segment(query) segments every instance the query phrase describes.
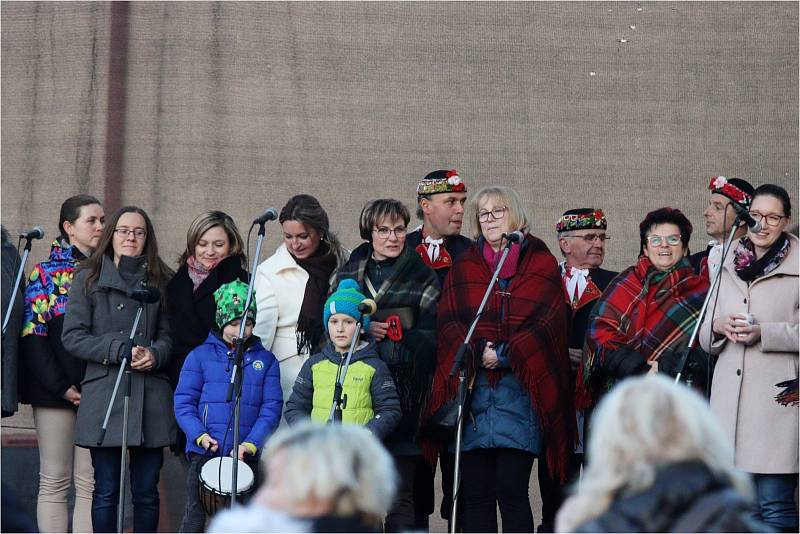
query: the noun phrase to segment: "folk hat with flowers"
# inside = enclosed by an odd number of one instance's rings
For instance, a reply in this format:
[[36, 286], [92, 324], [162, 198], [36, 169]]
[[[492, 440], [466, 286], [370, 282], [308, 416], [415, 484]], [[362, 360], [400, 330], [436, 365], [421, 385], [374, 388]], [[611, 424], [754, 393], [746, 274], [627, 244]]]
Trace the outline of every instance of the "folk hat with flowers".
[[607, 230], [607, 220], [602, 210], [595, 208], [579, 208], [565, 211], [556, 224], [556, 229], [558, 233], [576, 230], [591, 229], [598, 229]]
[[417, 195], [430, 195], [442, 193], [457, 192], [467, 192], [466, 186], [459, 176], [455, 169], [449, 170], [437, 170], [430, 173], [420, 180], [417, 186]]
[[715, 176], [710, 179], [709, 189], [712, 193], [716, 193], [725, 196], [745, 209], [749, 208], [752, 200], [752, 196], [754, 192], [754, 188], [750, 183], [745, 180], [737, 178], [728, 178], [724, 176]]

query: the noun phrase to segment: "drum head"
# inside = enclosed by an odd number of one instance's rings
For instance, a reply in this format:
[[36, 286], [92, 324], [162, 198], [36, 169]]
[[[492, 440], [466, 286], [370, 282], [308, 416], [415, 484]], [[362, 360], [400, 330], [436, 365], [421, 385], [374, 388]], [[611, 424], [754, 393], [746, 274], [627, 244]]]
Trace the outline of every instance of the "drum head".
[[[232, 482], [233, 458], [229, 457], [214, 457], [203, 465], [200, 476], [201, 481], [211, 488], [217, 493], [225, 495], [231, 495]], [[254, 476], [253, 472], [245, 462], [240, 460], [238, 461], [237, 490], [237, 495], [242, 493], [251, 489], [254, 483]]]

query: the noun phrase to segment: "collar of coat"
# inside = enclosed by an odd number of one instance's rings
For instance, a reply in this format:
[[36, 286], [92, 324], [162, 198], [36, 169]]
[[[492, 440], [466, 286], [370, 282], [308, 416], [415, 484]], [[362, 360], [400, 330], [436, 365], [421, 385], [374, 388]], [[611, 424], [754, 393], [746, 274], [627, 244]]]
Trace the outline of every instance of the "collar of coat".
[[[141, 256], [137, 257], [123, 256], [120, 257], [119, 266], [115, 265], [113, 259], [103, 254], [101, 269], [97, 284], [98, 288], [114, 289], [124, 292], [128, 290], [132, 285], [138, 283], [144, 283], [146, 276], [146, 256]], [[120, 271], [136, 273], [133, 284], [128, 284], [121, 276]]]

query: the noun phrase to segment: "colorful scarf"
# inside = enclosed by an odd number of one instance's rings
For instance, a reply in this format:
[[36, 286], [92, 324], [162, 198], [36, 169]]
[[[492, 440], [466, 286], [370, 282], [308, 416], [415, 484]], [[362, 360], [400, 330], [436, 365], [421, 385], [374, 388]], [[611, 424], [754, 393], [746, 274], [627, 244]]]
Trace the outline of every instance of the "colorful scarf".
[[790, 242], [786, 234], [782, 233], [781, 235], [765, 254], [758, 260], [755, 256], [755, 248], [751, 240], [746, 236], [740, 239], [734, 251], [734, 262], [735, 270], [740, 279], [749, 283], [768, 274], [777, 268], [788, 254], [790, 249]]
[[205, 281], [211, 272], [222, 259], [221, 259], [216, 262], [209, 268], [205, 267], [199, 260], [196, 260], [194, 256], [189, 256], [186, 261], [188, 274], [193, 284], [193, 291], [196, 291], [201, 284]]
[[[510, 249], [498, 276], [499, 279], [505, 279], [510, 278], [516, 274], [520, 253], [521, 244], [513, 243]], [[490, 246], [488, 242], [484, 240], [482, 247], [482, 255], [492, 272], [496, 269], [501, 258], [505, 247], [502, 247], [496, 251]]]
[[592, 405], [601, 392], [597, 388], [606, 389], [611, 385], [605, 380], [597, 380], [605, 360], [606, 353], [626, 347], [638, 353], [649, 362], [657, 360], [667, 352], [680, 353], [686, 348], [709, 286], [707, 277], [697, 276], [687, 258], [683, 258], [669, 270], [663, 271], [655, 268], [646, 256], [642, 256], [635, 265], [620, 273], [609, 285], [592, 311], [587, 330], [584, 360], [578, 371], [576, 390], [576, 408], [583, 409]]
[[298, 354], [311, 354], [318, 351], [324, 332], [324, 326], [322, 322], [322, 310], [330, 288], [331, 275], [337, 266], [337, 258], [326, 241], [322, 241], [313, 256], [303, 259], [295, 259], [298, 265], [308, 273], [309, 277], [306, 285], [296, 328], [297, 348]]
[[[483, 340], [489, 339], [507, 343], [511, 372], [527, 392], [543, 426], [547, 464], [551, 472], [565, 480], [567, 460], [574, 447], [576, 431], [569, 366], [567, 312], [557, 260], [541, 240], [529, 235], [519, 250], [517, 272], [504, 292], [498, 289], [492, 292], [473, 334], [472, 352], [476, 355]], [[480, 240], [461, 256], [448, 275], [439, 308], [438, 362], [429, 403], [425, 411], [425, 419], [429, 418], [448, 401], [455, 398], [459, 380], [449, 376], [455, 357], [477, 310], [493, 273], [483, 256], [483, 242]], [[494, 388], [507, 370], [486, 370], [489, 385]], [[444, 444], [424, 443], [423, 450], [429, 461]], [[471, 362], [467, 362], [468, 372], [474, 373]]]

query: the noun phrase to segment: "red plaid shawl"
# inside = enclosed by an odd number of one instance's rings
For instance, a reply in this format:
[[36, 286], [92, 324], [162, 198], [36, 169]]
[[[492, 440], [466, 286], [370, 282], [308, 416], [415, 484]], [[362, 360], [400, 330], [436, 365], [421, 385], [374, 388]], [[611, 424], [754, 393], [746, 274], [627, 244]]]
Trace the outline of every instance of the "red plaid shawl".
[[670, 271], [661, 271], [654, 267], [648, 258], [643, 255], [636, 264], [622, 272], [610, 283], [590, 315], [584, 351], [584, 360], [578, 371], [576, 401], [579, 410], [594, 404], [598, 393], [591, 385], [591, 375], [601, 367], [605, 359], [605, 353], [627, 346], [642, 355], [648, 361], [657, 360], [665, 351], [682, 352], [687, 344], [709, 286], [708, 276], [704, 275], [695, 275], [692, 266], [685, 257]]
[[[557, 261], [540, 239], [527, 235], [515, 277], [505, 292], [496, 289], [490, 296], [473, 336], [473, 350], [485, 339], [508, 343], [510, 364], [514, 375], [528, 392], [542, 425], [548, 465], [552, 472], [565, 479], [568, 454], [573, 450], [576, 427], [568, 360], [567, 313]], [[448, 376], [456, 355], [493, 274], [483, 258], [479, 242], [465, 252], [455, 263], [446, 280], [438, 311], [438, 361], [430, 398], [424, 417], [428, 418], [447, 401], [456, 397], [458, 380]], [[497, 384], [504, 370], [488, 370], [489, 384]], [[422, 446], [429, 459], [440, 445], [427, 442]], [[502, 308], [503, 320], [499, 319]]]

